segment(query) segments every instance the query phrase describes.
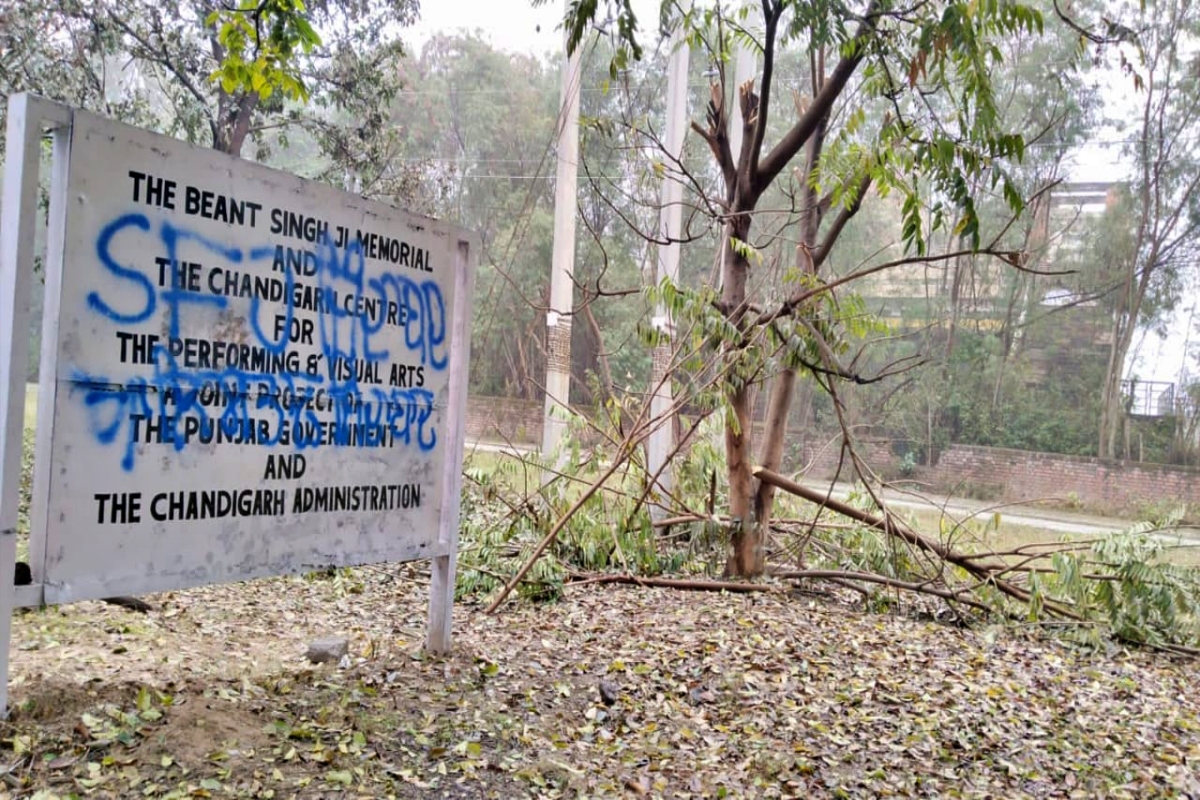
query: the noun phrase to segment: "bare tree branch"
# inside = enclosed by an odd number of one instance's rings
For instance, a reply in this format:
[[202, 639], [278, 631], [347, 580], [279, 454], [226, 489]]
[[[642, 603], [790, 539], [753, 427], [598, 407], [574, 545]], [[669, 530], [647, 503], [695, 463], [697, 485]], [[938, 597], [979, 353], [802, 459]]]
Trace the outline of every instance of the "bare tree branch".
[[878, 22], [879, 0], [872, 0], [863, 17], [853, 39], [853, 52], [841, 59], [820, 91], [815, 94], [812, 104], [807, 111], [783, 136], [771, 151], [758, 163], [754, 173], [751, 177], [754, 194], [761, 194], [805, 144], [822, 119], [826, 116], [865, 56], [865, 42], [868, 36], [875, 31]]

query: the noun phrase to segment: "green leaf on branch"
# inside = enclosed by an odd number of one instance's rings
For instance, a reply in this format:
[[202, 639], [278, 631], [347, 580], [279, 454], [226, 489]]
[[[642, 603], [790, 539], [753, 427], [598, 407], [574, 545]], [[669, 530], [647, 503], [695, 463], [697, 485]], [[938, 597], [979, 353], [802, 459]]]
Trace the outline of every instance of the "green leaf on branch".
[[239, 8], [222, 8], [208, 15], [205, 20], [206, 26], [215, 31], [217, 40], [225, 50], [225, 56], [218, 68], [211, 73], [210, 79], [218, 82], [226, 94], [244, 92], [265, 99], [278, 90], [290, 99], [305, 102], [309, 99], [309, 93], [295, 61], [297, 52], [309, 53], [322, 44], [321, 38], [306, 17], [306, 8], [302, 0], [264, 0], [260, 2], [244, 2]]

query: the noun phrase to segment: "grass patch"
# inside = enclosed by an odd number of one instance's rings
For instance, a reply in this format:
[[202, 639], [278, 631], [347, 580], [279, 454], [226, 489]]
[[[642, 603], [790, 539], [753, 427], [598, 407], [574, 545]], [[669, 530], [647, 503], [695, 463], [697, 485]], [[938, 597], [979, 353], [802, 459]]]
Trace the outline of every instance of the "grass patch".
[[538, 492], [541, 484], [542, 471], [534, 461], [536, 457], [495, 450], [473, 450], [468, 446], [463, 465], [468, 488], [480, 480], [484, 480], [500, 490], [522, 496]]
[[[998, 524], [993, 523], [990, 516], [981, 516], [960, 521], [957, 516], [945, 515], [936, 510], [912, 510], [905, 514], [919, 531], [930, 533], [941, 530], [941, 540], [966, 552], [1005, 552], [1032, 545], [1054, 545], [1066, 542], [1088, 544], [1104, 538], [1102, 533], [1088, 534], [1066, 533], [1060, 531], [1012, 521], [1001, 514]], [[1200, 539], [1190, 538], [1185, 534], [1164, 532], [1164, 560], [1177, 566], [1200, 566]], [[1007, 560], [1019, 561], [1021, 557], [1013, 556]]]
[[1066, 538], [1078, 542], [1088, 542], [1102, 537], [1098, 535], [1070, 535], [1057, 530], [1013, 522], [1001, 514], [997, 525], [989, 514], [962, 519], [957, 515], [943, 514], [939, 509], [924, 510], [906, 510], [904, 514], [914, 525], [917, 530], [930, 534], [941, 531], [940, 539], [966, 551], [981, 552], [985, 550], [1003, 551], [1033, 544], [1051, 544], [1063, 542]]
[[24, 424], [20, 482], [18, 490], [17, 560], [28, 560], [30, 521], [29, 516], [31, 501], [35, 446], [35, 431], [37, 419], [38, 393], [38, 384], [27, 383], [24, 405]]
[[33, 383], [28, 383], [26, 386], [26, 393], [24, 405], [24, 427], [28, 430], [32, 429], [36, 426], [37, 418], [38, 394], [38, 385]]

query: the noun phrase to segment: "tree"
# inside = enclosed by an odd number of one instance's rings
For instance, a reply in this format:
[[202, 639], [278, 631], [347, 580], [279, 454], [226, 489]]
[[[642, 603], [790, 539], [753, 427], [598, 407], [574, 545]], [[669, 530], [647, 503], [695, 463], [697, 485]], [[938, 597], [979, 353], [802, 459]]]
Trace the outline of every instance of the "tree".
[[472, 392], [487, 395], [530, 396], [545, 372], [540, 343], [544, 329], [543, 288], [548, 271], [553, 225], [549, 210], [552, 190], [545, 168], [553, 135], [558, 92], [554, 73], [541, 58], [498, 51], [477, 35], [434, 35], [416, 58], [405, 61], [404, 70], [414, 90], [399, 94], [393, 105], [393, 117], [404, 125], [405, 150], [425, 156], [423, 201], [434, 215], [450, 217], [479, 234], [482, 244], [473, 318]]
[[[471, 388], [478, 394], [540, 399], [545, 372], [544, 341], [553, 230], [553, 154], [560, 99], [558, 59], [503, 52], [474, 34], [433, 36], [417, 57], [404, 63], [413, 91], [399, 94], [391, 114], [403, 127], [407, 151], [429, 156], [423, 174], [428, 208], [434, 215], [451, 217], [480, 234], [482, 246], [474, 324]], [[609, 397], [620, 384], [641, 383], [649, 361], [644, 348], [621, 345], [635, 339], [639, 309], [622, 289], [619, 303], [606, 292], [637, 283], [638, 252], [645, 248], [593, 185], [580, 185], [580, 230], [575, 277], [580, 297], [572, 330], [572, 398], [580, 403]], [[661, 95], [647, 89], [631, 97], [625, 84], [599, 88], [602, 59], [587, 59], [581, 101], [583, 120], [580, 172], [587, 180], [601, 182], [622, 171], [619, 155], [604, 136], [592, 136], [592, 130], [622, 113], [648, 114], [647, 106], [661, 101]], [[643, 61], [636, 69], [650, 72], [653, 66]]]
[[[712, 208], [721, 228], [721, 291], [702, 291], [690, 300], [715, 310], [709, 329], [719, 333], [730, 515], [735, 519], [727, 573], [751, 577], [764, 569], [764, 545], [775, 488], [756, 476], [751, 419], [756, 387], [769, 378], [771, 389], [757, 465], [773, 472], [781, 462], [787, 417], [798, 372], [807, 371], [825, 383], [843, 377], [862, 379], [837, 361], [846, 319], [834, 290], [857, 276], [830, 277], [822, 271], [849, 221], [857, 214], [868, 191], [902, 196], [903, 239], [913, 259], [928, 258], [928, 230], [950, 229], [972, 251], [983, 249], [975, 195], [994, 188], [1014, 212], [1022, 207], [1021, 195], [1007, 174], [1007, 166], [1023, 155], [1023, 138], [1004, 130], [988, 72], [1002, 57], [996, 42], [1004, 36], [1041, 32], [1041, 14], [1018, 3], [934, 2], [911, 6], [888, 0], [848, 5], [828, 0], [765, 0], [755, 13], [729, 11], [725, 5], [680, 13], [664, 2], [662, 20], [665, 27], [683, 26], [691, 45], [705, 48], [718, 71], [705, 124], [692, 127], [708, 146], [720, 181], [717, 196], [696, 198], [697, 208]], [[752, 282], [757, 255], [768, 240], [755, 240], [760, 201], [774, 189], [793, 198], [789, 225], [778, 225], [770, 235], [787, 237], [796, 250], [796, 266], [765, 287]], [[725, 59], [735, 41], [754, 47], [762, 61], [758, 77], [731, 90], [725, 84]], [[800, 51], [807, 75], [786, 104], [777, 100], [783, 89], [774, 76], [782, 55], [789, 48]], [[616, 4], [616, 36], [639, 58], [636, 21], [627, 3]], [[596, 12], [596, 4], [571, 5], [566, 23], [574, 45]], [[731, 103], [738, 103], [743, 125], [740, 150], [730, 148]]]
[[322, 177], [344, 181], [346, 174], [366, 175], [377, 195], [389, 196], [411, 176], [393, 167], [399, 180], [383, 180], [378, 173], [392, 165], [386, 155], [395, 144], [386, 114], [381, 114], [400, 87], [402, 48], [395, 31], [416, 19], [416, 0], [320, 0], [307, 6], [297, 0], [248, 0], [236, 5], [206, 0], [72, 0], [25, 3], [0, 0], [5, 50], [0, 63], [0, 77], [7, 92], [30, 90], [236, 155], [244, 154], [248, 141], [257, 143], [256, 158], [268, 158], [274, 141], [288, 144], [288, 132], [300, 128], [316, 140], [324, 157], [335, 167]]
[[[62, 12], [61, 4], [55, 0], [32, 0], [28, 2], [0, 0], [0, 92], [7, 95], [25, 91], [33, 91], [71, 105], [95, 110], [108, 116], [138, 124], [151, 124], [153, 116], [144, 93], [121, 78], [108, 55], [111, 51], [99, 35], [75, 23]], [[7, 104], [0, 106], [0, 120], [7, 114]]]
[[[861, 400], [867, 407], [867, 418], [907, 442], [914, 461], [932, 464], [940, 447], [953, 442], [1027, 448], [1036, 442], [1061, 452], [1093, 451], [1095, 418], [1082, 412], [1094, 410], [1100, 380], [1085, 384], [1077, 373], [1040, 376], [1032, 358], [1044, 361], [1052, 349], [1074, 367], [1090, 348], [1056, 348], [1058, 338], [1081, 342], [1091, 326], [1079, 327], [1080, 308], [1041, 305], [1047, 290], [1071, 287], [1075, 295], [1092, 295], [1094, 270], [1085, 275], [1068, 257], [1074, 248], [1059, 246], [1067, 239], [1076, 240], [1085, 229], [1082, 218], [1063, 204], [1057, 183], [1066, 179], [1065, 157], [1090, 133], [1097, 95], [1085, 85], [1087, 63], [1073, 70], [1078, 45], [1062, 21], [1048, 18], [1046, 36], [1009, 36], [999, 43], [1005, 58], [991, 74], [1001, 119], [1026, 135], [1026, 157], [1009, 171], [1028, 205], [1017, 218], [1011, 217], [1002, 198], [979, 194], [978, 209], [984, 239], [1022, 253], [1026, 269], [1018, 270], [994, 257], [965, 253], [942, 264], [916, 264], [876, 275], [859, 283], [869, 306], [897, 323], [891, 340], [869, 348], [866, 372], [879, 371], [906, 358], [919, 363], [900, 380], [846, 388], [842, 398]], [[864, 238], [878, 248], [882, 232], [894, 227], [888, 220], [876, 220], [862, 231], [862, 214], [872, 212], [868, 203], [839, 239], [838, 258], [851, 246], [861, 252]], [[970, 250], [952, 230], [940, 237], [943, 250]], [[1050, 402], [1061, 398], [1068, 382], [1072, 398], [1091, 392], [1090, 404]], [[896, 257], [885, 252], [874, 264]], [[1031, 422], [1030, 411], [1042, 418]]]
[[[1114, 50], [1132, 83], [1138, 107], [1136, 116], [1126, 127], [1128, 150], [1136, 167], [1127, 191], [1110, 214], [1110, 234], [1102, 240], [1099, 255], [1110, 268], [1112, 313], [1111, 345], [1101, 401], [1098, 455], [1110, 458], [1118, 456], [1118, 439], [1126, 415], [1122, 385], [1128, 356], [1137, 330], [1162, 321], [1174, 308], [1179, 296], [1181, 271], [1194, 265], [1200, 229], [1200, 79], [1191, 42], [1200, 30], [1200, 15], [1190, 3], [1174, 0], [1150, 0], [1144, 4], [1124, 8], [1122, 29], [1129, 32]], [[1130, 49], [1137, 53], [1135, 59], [1128, 58]]]

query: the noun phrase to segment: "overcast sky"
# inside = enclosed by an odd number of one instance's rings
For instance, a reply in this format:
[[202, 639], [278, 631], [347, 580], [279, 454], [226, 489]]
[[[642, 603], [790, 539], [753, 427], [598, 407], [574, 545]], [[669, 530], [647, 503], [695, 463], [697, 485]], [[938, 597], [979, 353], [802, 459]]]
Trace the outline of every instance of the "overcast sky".
[[464, 30], [479, 31], [495, 46], [506, 50], [542, 54], [562, 47], [562, 35], [558, 28], [564, 12], [564, 3], [551, 0], [535, 9], [531, 0], [458, 0], [454, 3], [443, 0], [426, 0], [421, 3], [420, 22], [409, 31], [408, 35], [417, 50], [432, 33]]

